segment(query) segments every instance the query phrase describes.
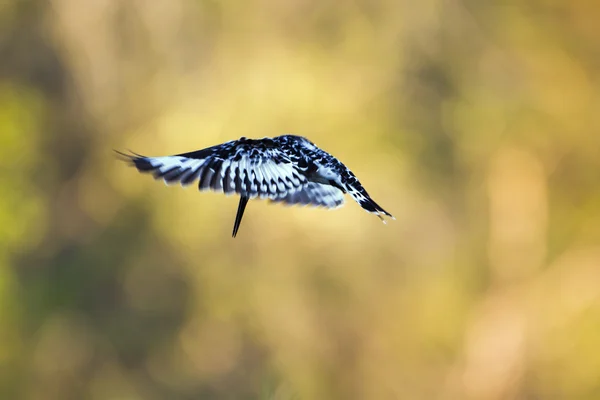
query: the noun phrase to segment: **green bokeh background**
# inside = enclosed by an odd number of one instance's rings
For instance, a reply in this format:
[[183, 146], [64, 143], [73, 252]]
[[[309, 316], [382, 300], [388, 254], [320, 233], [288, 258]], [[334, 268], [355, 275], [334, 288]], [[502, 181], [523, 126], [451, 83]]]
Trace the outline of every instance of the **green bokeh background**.
[[[492, 3], [469, 0], [375, 1], [287, 0], [283, 1], [117, 0], [14, 0], [0, 4], [0, 399], [600, 399], [600, 3], [594, 1], [510, 0]], [[350, 165], [377, 202], [398, 218], [385, 226], [351, 201], [337, 211], [286, 207], [251, 201], [237, 240], [229, 237], [238, 199], [159, 184], [117, 161], [111, 149], [131, 149], [149, 155], [179, 154], [241, 137], [275, 136], [286, 132], [306, 136]]]

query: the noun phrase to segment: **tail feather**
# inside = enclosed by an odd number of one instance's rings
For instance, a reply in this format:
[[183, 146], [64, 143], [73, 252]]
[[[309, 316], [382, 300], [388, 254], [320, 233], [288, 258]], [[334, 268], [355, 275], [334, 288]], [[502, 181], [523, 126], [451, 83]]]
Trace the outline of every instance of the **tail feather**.
[[363, 200], [359, 201], [359, 203], [363, 209], [364, 209], [369, 212], [374, 213], [380, 213], [390, 217], [394, 217], [393, 216], [376, 203], [374, 200], [369, 197], [367, 197]]
[[358, 181], [353, 186], [349, 188], [347, 192], [351, 195], [354, 200], [365, 210], [376, 215], [383, 221], [382, 215], [389, 217], [395, 221], [395, 217], [385, 210], [374, 201]]

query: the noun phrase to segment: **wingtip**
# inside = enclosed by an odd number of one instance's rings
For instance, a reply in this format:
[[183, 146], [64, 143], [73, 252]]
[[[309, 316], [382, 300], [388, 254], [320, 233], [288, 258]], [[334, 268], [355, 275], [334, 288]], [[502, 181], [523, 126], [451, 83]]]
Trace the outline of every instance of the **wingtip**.
[[113, 152], [114, 152], [116, 157], [119, 159], [123, 161], [130, 161], [132, 160], [132, 156], [125, 153], [121, 151], [114, 149], [113, 148]]
[[146, 157], [142, 155], [132, 151], [133, 150], [127, 150], [130, 154], [124, 152], [119, 150], [113, 149], [114, 153], [116, 153], [117, 158], [123, 161], [130, 162], [135, 160], [137, 159], [144, 158]]

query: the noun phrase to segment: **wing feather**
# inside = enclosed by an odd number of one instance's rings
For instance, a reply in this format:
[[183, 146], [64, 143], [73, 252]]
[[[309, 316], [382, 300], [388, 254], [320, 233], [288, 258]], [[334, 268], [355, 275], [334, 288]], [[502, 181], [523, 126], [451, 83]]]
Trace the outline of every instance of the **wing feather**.
[[190, 168], [187, 173], [183, 174], [181, 178], [181, 185], [183, 186], [187, 186], [191, 184], [196, 180], [197, 180], [201, 172], [202, 166], [197, 166], [199, 167]]
[[234, 171], [231, 166], [232, 165], [228, 164], [224, 172], [224, 180], [223, 185], [225, 194], [230, 194], [234, 192], [235, 191], [234, 176]]
[[253, 140], [243, 138], [237, 141], [233, 141], [198, 151], [169, 156], [157, 157], [148, 157], [137, 155], [128, 156], [134, 166], [141, 172], [152, 173], [156, 179], [161, 179], [170, 184], [179, 182], [184, 187], [198, 180], [198, 187], [200, 191], [211, 190], [228, 194], [235, 193], [252, 198], [256, 197], [274, 199], [283, 198], [297, 191], [308, 183], [307, 177], [281, 148], [276, 145], [272, 139], [265, 139]]
[[270, 201], [284, 203], [288, 205], [304, 205], [319, 206], [331, 209], [341, 207], [344, 203], [344, 195], [342, 191], [332, 186], [309, 181], [306, 185], [302, 186], [299, 190], [283, 195], [271, 200]]

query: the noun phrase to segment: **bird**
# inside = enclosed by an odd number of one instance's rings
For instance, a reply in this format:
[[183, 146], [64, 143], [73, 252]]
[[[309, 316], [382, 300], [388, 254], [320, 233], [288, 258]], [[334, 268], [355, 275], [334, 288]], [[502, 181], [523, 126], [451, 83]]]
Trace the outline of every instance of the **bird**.
[[292, 205], [307, 205], [324, 207], [330, 209], [341, 207], [344, 203], [344, 195], [349, 194], [364, 210], [377, 216], [385, 224], [384, 216], [396, 219], [374, 201], [351, 170], [335, 157], [320, 148], [303, 136], [286, 134], [270, 138], [254, 139], [244, 137], [200, 150], [168, 156], [149, 157], [130, 151], [130, 154], [115, 150], [117, 154], [140, 172], [152, 174], [156, 180], [163, 180], [167, 185], [178, 184], [186, 187], [196, 182], [200, 191], [210, 190], [228, 195], [237, 194], [240, 198], [231, 237], [236, 238], [249, 199], [267, 199], [271, 202]]

